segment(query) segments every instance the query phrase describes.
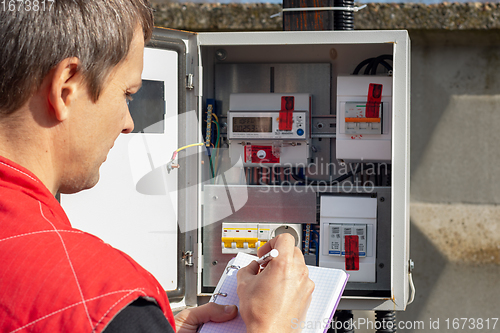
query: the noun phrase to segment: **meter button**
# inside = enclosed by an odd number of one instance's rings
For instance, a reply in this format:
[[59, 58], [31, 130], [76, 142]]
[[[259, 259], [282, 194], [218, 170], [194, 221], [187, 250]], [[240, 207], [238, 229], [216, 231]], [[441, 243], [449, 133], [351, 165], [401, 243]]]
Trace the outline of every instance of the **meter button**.
[[297, 130], [297, 135], [301, 136], [304, 135], [304, 130], [300, 128]]

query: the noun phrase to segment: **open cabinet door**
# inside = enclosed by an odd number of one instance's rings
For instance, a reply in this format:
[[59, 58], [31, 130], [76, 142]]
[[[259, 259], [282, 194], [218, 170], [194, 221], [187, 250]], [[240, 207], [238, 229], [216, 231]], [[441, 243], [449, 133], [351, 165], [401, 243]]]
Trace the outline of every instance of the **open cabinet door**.
[[[197, 140], [197, 124], [195, 110], [189, 117], [186, 85], [188, 40], [195, 35], [185, 32], [162, 30], [155, 30], [154, 36], [145, 49], [144, 57], [143, 86], [128, 104], [135, 126], [133, 133], [119, 136], [109, 154], [105, 163], [101, 166], [99, 183], [92, 189], [71, 195], [61, 195], [61, 203], [74, 227], [98, 236], [106, 242], [128, 254], [156, 277], [167, 292], [171, 302], [181, 301], [185, 294], [185, 260], [181, 259], [186, 250], [186, 214], [186, 208], [181, 211], [177, 207], [185, 207], [189, 196], [186, 184], [189, 167], [168, 173], [166, 166], [175, 150], [190, 140], [187, 136], [191, 132]], [[196, 217], [196, 189], [194, 189], [195, 198], [192, 209]], [[186, 130], [192, 121], [194, 127], [192, 132]]]

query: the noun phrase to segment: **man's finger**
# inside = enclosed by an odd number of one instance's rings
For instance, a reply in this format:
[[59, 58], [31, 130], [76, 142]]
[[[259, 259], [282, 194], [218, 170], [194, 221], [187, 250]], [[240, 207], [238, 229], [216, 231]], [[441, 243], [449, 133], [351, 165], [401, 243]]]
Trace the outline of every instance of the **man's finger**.
[[212, 302], [197, 307], [188, 309], [181, 312], [176, 316], [176, 324], [178, 329], [184, 325], [195, 326], [211, 321], [216, 322], [224, 322], [233, 319], [237, 314], [237, 307], [233, 305], [220, 305]]
[[295, 243], [295, 239], [292, 235], [287, 233], [283, 233], [273, 238], [268, 242], [258, 249], [258, 257], [262, 256], [267, 253], [273, 249], [278, 249], [279, 253], [278, 258], [282, 256], [284, 257], [289, 256], [293, 257], [294, 253]]
[[[271, 242], [274, 238], [267, 242], [259, 248], [258, 247], [257, 254], [260, 257], [267, 253], [273, 249]], [[274, 244], [275, 240], [274, 242], [272, 244]]]
[[253, 261], [248, 265], [238, 270], [238, 278], [240, 279], [244, 278], [243, 279], [249, 276], [254, 276], [258, 274], [260, 269], [260, 265], [255, 261]]

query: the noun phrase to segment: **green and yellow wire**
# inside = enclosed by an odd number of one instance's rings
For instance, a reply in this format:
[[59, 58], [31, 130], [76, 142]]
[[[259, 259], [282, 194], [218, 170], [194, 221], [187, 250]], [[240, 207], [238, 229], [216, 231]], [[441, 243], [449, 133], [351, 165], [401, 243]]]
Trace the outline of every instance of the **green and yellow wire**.
[[[170, 172], [174, 168], [178, 168], [178, 165], [173, 164], [179, 152], [183, 150], [191, 147], [200, 146], [204, 146], [207, 144], [205, 143], [197, 143], [184, 146], [174, 151], [170, 161], [167, 164], [167, 171]], [[219, 150], [220, 146], [220, 127], [218, 122], [218, 118], [215, 114], [211, 115], [216, 119], [211, 121], [216, 125], [217, 131], [217, 139], [215, 145], [212, 145], [216, 151], [215, 164], [216, 162], [215, 169], [216, 171], [218, 167]], [[215, 174], [213, 165], [212, 154], [209, 159], [210, 164], [211, 168], [212, 177], [215, 178]]]
[[206, 144], [204, 143], [194, 143], [196, 144], [192, 144], [181, 147], [174, 151], [170, 161], [167, 164], [167, 171], [170, 172], [173, 168], [177, 168], [178, 166], [173, 164], [173, 163], [179, 152], [183, 150], [192, 147], [199, 146], [203, 146]]

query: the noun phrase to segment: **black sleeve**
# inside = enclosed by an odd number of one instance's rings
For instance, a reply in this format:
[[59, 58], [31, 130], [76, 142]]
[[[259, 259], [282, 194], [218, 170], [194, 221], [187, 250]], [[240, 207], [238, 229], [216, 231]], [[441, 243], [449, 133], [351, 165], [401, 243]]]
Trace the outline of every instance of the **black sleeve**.
[[139, 298], [119, 312], [115, 317], [108, 325], [103, 332], [106, 333], [140, 333], [144, 332], [153, 333], [174, 333], [174, 331], [170, 324], [161, 310], [157, 305], [142, 298]]

